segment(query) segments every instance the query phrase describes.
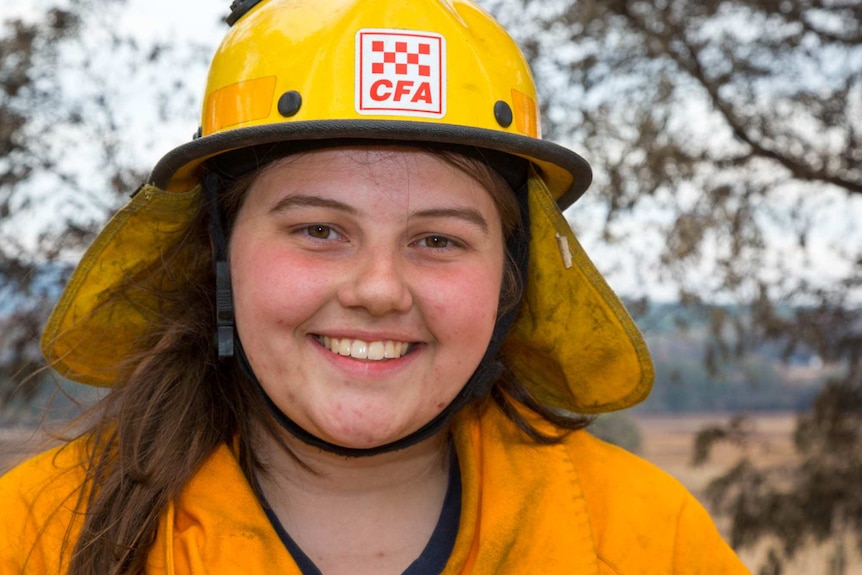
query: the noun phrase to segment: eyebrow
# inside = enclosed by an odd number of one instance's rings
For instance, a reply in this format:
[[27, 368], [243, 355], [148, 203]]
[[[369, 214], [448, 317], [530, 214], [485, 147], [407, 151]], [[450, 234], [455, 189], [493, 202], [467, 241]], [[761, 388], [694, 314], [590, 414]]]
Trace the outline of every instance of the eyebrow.
[[358, 211], [350, 205], [339, 201], [316, 196], [300, 195], [291, 195], [281, 199], [270, 208], [270, 213], [275, 213], [289, 210], [296, 207], [318, 207], [334, 209], [353, 215], [358, 215]]
[[477, 210], [470, 208], [439, 208], [417, 211], [410, 214], [410, 218], [455, 218], [463, 220], [476, 225], [487, 235], [489, 232], [489, 226], [486, 220]]

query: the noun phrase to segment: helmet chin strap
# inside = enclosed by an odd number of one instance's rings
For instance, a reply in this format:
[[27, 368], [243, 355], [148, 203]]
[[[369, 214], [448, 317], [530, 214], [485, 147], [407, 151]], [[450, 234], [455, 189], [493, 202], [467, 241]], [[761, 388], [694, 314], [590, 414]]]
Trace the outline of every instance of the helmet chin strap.
[[368, 448], [351, 448], [329, 442], [309, 432], [290, 418], [276, 405], [265, 391], [251, 368], [241, 344], [237, 340], [238, 360], [242, 371], [255, 385], [270, 413], [279, 424], [292, 435], [306, 444], [333, 454], [349, 458], [367, 457], [404, 449], [432, 437], [446, 427], [454, 414], [477, 398], [483, 397], [492, 384], [501, 375], [503, 367], [499, 362], [481, 363], [471, 378], [454, 399], [437, 416], [417, 430], [392, 442]]
[[[455, 398], [436, 416], [417, 430], [392, 442], [368, 448], [353, 448], [332, 443], [314, 435], [296, 423], [279, 408], [265, 391], [251, 366], [235, 328], [230, 277], [227, 261], [227, 244], [217, 199], [221, 183], [218, 175], [210, 172], [203, 177], [203, 188], [205, 197], [210, 206], [210, 232], [216, 276], [216, 308], [217, 330], [215, 343], [219, 359], [224, 360], [235, 356], [241, 371], [255, 386], [273, 418], [287, 431], [302, 442], [330, 453], [349, 458], [367, 457], [401, 450], [428, 439], [445, 429], [455, 414], [473, 401], [487, 397], [493, 384], [502, 374], [505, 368], [496, 357], [519, 312], [521, 297], [517, 298], [518, 303], [497, 318], [490, 342], [477, 368]], [[507, 242], [507, 249], [515, 264], [520, 279], [525, 282], [529, 255], [529, 226], [527, 202], [527, 182], [515, 192], [518, 201], [522, 225], [512, 233]]]

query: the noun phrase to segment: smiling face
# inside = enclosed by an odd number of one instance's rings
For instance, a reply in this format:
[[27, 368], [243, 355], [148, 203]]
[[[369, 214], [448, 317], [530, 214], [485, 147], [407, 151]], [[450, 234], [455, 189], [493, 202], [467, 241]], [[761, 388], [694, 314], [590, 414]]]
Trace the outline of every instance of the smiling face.
[[253, 182], [236, 217], [230, 240], [230, 261], [237, 329], [250, 363], [265, 392], [288, 417], [318, 438], [346, 447], [368, 448], [392, 442], [422, 427], [449, 404], [473, 373], [487, 348], [496, 319], [504, 257], [504, 240], [498, 211], [488, 191], [467, 173], [429, 152], [405, 148], [353, 147], [319, 150], [287, 157], [270, 164]]

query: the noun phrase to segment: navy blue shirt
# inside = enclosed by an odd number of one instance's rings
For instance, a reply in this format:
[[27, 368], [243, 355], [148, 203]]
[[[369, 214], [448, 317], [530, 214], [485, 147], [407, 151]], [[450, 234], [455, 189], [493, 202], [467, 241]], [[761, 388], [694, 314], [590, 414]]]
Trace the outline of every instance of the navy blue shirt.
[[[461, 508], [461, 489], [460, 472], [456, 455], [453, 448], [451, 459], [449, 481], [440, 517], [428, 543], [418, 558], [404, 571], [402, 575], [439, 575], [443, 570], [454, 547], [457, 534]], [[262, 492], [258, 489], [267, 516], [282, 541], [304, 575], [322, 575], [321, 571], [288, 534], [276, 515], [263, 497]]]

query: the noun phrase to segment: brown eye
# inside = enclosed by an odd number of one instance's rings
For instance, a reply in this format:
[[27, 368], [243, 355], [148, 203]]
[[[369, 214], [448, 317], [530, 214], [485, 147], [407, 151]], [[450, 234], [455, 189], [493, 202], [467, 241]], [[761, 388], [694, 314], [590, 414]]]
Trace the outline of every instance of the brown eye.
[[430, 236], [424, 239], [424, 241], [426, 246], [432, 248], [445, 248], [449, 246], [449, 239], [445, 237], [441, 236]]
[[308, 235], [314, 238], [319, 239], [328, 239], [332, 235], [332, 231], [331, 227], [324, 225], [311, 225], [306, 228]]

